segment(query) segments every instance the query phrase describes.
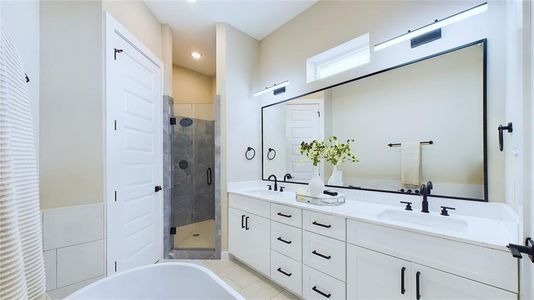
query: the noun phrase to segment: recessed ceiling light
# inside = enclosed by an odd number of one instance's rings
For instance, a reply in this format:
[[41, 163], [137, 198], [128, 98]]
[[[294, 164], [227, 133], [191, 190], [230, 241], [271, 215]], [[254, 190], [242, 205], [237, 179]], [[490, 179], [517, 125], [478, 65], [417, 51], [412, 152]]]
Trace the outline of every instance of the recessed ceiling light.
[[197, 52], [198, 51], [193, 51], [191, 54], [192, 57], [197, 60], [201, 59], [202, 56], [201, 53]]
[[186, 0], [187, 2], [194, 3], [197, 1], [195, 0]]

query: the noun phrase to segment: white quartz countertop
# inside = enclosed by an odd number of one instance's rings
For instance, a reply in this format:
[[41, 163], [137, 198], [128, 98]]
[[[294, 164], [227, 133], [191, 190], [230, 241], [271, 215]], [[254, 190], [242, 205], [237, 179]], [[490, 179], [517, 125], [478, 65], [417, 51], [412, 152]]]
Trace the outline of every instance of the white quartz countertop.
[[[268, 192], [265, 183], [257, 182], [247, 182], [249, 183], [230, 184], [228, 188], [229, 193], [241, 195], [274, 203], [286, 205], [360, 221], [418, 233], [451, 240], [472, 244], [503, 251], [509, 251], [506, 247], [509, 243], [518, 243], [518, 218], [510, 207], [502, 203], [485, 203], [469, 201], [432, 198], [428, 200], [431, 205], [429, 214], [420, 213], [421, 196], [409, 196], [376, 192], [365, 192], [340, 189], [346, 196], [346, 203], [336, 206], [321, 206], [297, 201], [295, 191], [303, 186], [283, 184], [287, 189], [283, 192]], [[440, 205], [456, 207], [456, 210], [450, 211], [450, 216], [440, 216]], [[413, 211], [406, 211], [400, 201], [408, 201], [413, 202]]]

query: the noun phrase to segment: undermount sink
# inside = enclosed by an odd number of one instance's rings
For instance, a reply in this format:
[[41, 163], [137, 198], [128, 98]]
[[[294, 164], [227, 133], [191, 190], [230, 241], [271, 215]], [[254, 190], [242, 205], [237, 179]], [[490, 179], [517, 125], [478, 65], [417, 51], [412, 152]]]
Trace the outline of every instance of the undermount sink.
[[388, 209], [377, 215], [377, 217], [385, 220], [389, 220], [393, 221], [422, 226], [429, 227], [437, 229], [457, 231], [464, 231], [467, 227], [467, 221], [448, 216], [432, 215], [415, 211], [403, 211]]

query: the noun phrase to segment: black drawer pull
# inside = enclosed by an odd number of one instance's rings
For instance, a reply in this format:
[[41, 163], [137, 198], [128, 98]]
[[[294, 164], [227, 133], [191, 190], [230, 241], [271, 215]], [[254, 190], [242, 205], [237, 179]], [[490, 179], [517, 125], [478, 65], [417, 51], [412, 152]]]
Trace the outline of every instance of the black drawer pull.
[[315, 250], [313, 250], [312, 253], [313, 254], [328, 260], [332, 258], [331, 257], [330, 255], [324, 255], [320, 253]]
[[248, 222], [249, 218], [249, 216], [246, 216], [245, 219], [245, 230], [249, 230], [250, 229], [249, 226]]
[[242, 215], [241, 218], [241, 228], [245, 228], [245, 223], [244, 225], [245, 221], [244, 218], [245, 220], [245, 215]]
[[282, 237], [279, 237], [276, 239], [282, 242], [287, 244], [291, 244], [292, 242], [293, 241], [288, 241], [283, 239]]
[[314, 291], [327, 298], [330, 298], [331, 296], [331, 295], [329, 292], [328, 294], [323, 292], [316, 288], [318, 287], [315, 286], [311, 289]]
[[401, 294], [405, 294], [406, 290], [405, 289], [405, 272], [406, 268], [404, 267], [402, 267], [401, 270]]
[[327, 225], [319, 223], [315, 221], [311, 223], [314, 225], [315, 225], [326, 228], [330, 228], [333, 226], [331, 225]]
[[277, 271], [289, 277], [293, 274], [292, 273], [288, 273], [284, 271], [280, 268], [278, 268]]
[[292, 216], [293, 215], [289, 215], [279, 212], [278, 211], [277, 215], [280, 216], [287, 218], [291, 218]]
[[417, 300], [421, 299], [420, 286], [420, 277], [421, 273], [419, 272], [420, 271], [416, 272], [416, 298]]

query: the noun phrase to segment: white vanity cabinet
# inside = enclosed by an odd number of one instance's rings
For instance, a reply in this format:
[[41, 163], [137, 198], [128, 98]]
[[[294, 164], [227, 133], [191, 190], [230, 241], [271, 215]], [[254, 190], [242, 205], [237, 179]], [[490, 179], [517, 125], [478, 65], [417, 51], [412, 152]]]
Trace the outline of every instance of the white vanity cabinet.
[[353, 245], [347, 245], [347, 299], [412, 299], [411, 294], [411, 285], [412, 279], [410, 262]]
[[288, 290], [305, 299], [397, 299], [404, 300], [445, 299], [449, 300], [468, 299], [517, 299], [519, 290], [518, 263], [506, 250], [460, 240], [449, 239], [433, 234], [427, 234], [396, 226], [390, 226], [338, 214], [333, 214], [316, 207], [308, 209], [298, 205], [287, 205], [236, 194], [230, 194], [229, 233], [229, 250], [232, 255], [264, 274]]
[[435, 299], [500, 299], [505, 300], [518, 299], [516, 294], [465, 278], [414, 263], [374, 251], [349, 244], [347, 248], [347, 299], [354, 299]]
[[[260, 200], [250, 199], [243, 197], [230, 197], [229, 220], [229, 252], [236, 257], [265, 275], [269, 276], [270, 272], [270, 234], [269, 203]], [[237, 205], [241, 204], [246, 201], [246, 205], [241, 205], [236, 208]], [[259, 214], [252, 213], [251, 211], [258, 213]]]

